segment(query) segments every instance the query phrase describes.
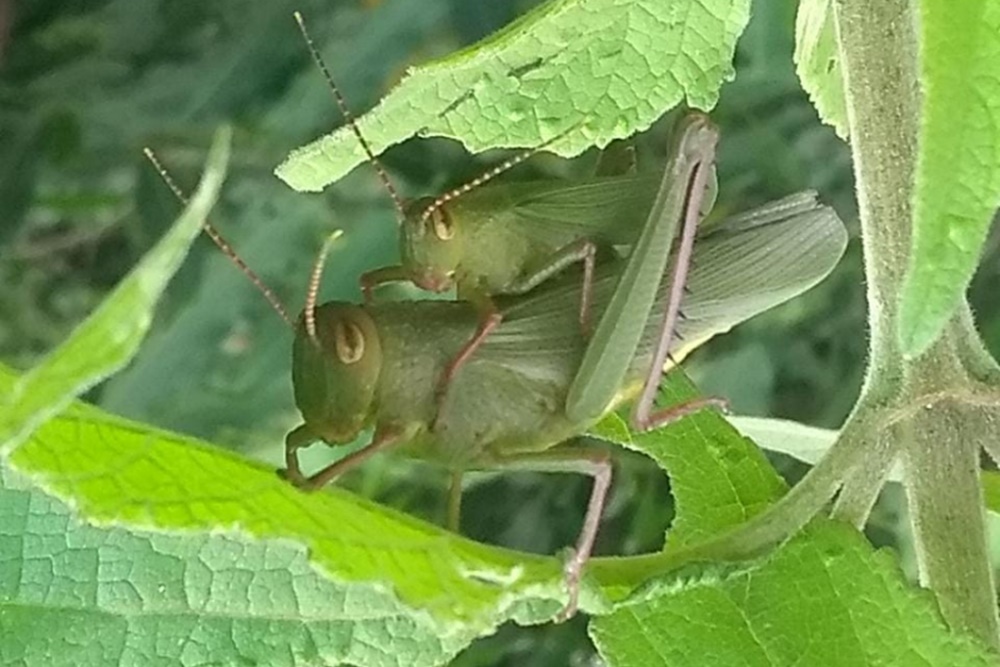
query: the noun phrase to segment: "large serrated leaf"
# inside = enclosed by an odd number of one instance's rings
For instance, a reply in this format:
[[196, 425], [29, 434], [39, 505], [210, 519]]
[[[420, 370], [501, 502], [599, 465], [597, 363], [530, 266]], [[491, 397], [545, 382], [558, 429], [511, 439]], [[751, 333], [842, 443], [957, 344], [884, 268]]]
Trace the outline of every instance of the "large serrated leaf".
[[0, 580], [0, 617], [4, 640], [0, 645], [0, 664], [64, 667], [116, 665], [266, 664], [274, 667], [321, 663], [390, 666], [401, 660], [413, 665], [435, 665], [444, 662], [470, 640], [471, 630], [456, 626], [451, 634], [443, 634], [428, 615], [413, 614], [383, 586], [332, 581], [310, 564], [306, 548], [288, 540], [261, 540], [234, 530], [168, 533], [121, 524], [88, 525], [68, 506], [38, 491], [27, 489], [9, 469], [0, 471], [0, 557], [5, 574]]
[[919, 665], [947, 667], [997, 665], [997, 657], [969, 638], [948, 630], [929, 594], [911, 588], [890, 553], [875, 551], [855, 530], [822, 520], [769, 556], [739, 568], [706, 568], [668, 577], [649, 586], [613, 613], [595, 620], [589, 631], [610, 666], [683, 666], [739, 665], [768, 667], [807, 665], [855, 667], [859, 665]]
[[[749, 19], [749, 2], [741, 0], [552, 0], [475, 46], [441, 60], [411, 69], [407, 78], [357, 123], [376, 154], [414, 135], [458, 138], [473, 152], [496, 147], [535, 146], [567, 132], [548, 148], [567, 157], [594, 145], [602, 146], [647, 128], [667, 110], [686, 100], [689, 105], [706, 110], [714, 106], [721, 85], [733, 76], [732, 61], [736, 40]], [[293, 152], [275, 173], [297, 191], [316, 191], [335, 181], [366, 157], [351, 130], [345, 127]]]
[[[647, 454], [669, 475], [678, 514], [668, 532], [667, 544], [670, 549], [704, 540], [739, 525], [766, 508], [784, 493], [786, 486], [757, 447], [741, 435], [716, 412], [704, 410], [665, 428], [641, 434], [632, 434], [616, 414], [609, 417], [590, 432], [596, 436]], [[697, 395], [694, 386], [681, 373], [672, 373], [662, 390], [669, 403], [679, 403]]]

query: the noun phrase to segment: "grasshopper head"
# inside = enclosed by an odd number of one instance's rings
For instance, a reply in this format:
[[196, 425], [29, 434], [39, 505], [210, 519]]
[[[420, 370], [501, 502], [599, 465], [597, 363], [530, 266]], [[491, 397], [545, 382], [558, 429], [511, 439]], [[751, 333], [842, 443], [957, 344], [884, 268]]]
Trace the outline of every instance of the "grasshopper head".
[[432, 207], [434, 199], [422, 198], [412, 202], [407, 206], [405, 220], [400, 228], [400, 243], [402, 263], [414, 283], [423, 289], [435, 292], [448, 291], [454, 284], [454, 277], [461, 259], [461, 240], [458, 226], [446, 203]]
[[351, 442], [366, 425], [373, 412], [375, 395], [382, 359], [379, 336], [372, 318], [360, 307], [352, 304], [330, 302], [315, 308], [316, 340], [311, 339], [307, 332], [304, 317], [300, 317], [293, 348], [293, 381], [295, 400], [309, 431], [318, 438], [330, 444]]

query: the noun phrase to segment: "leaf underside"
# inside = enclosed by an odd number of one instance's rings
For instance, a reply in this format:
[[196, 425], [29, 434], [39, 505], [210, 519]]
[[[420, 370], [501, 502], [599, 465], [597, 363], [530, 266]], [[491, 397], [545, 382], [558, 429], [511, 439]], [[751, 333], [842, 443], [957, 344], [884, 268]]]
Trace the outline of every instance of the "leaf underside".
[[[450, 137], [461, 141], [472, 153], [498, 147], [530, 147], [560, 137], [546, 149], [567, 157], [649, 128], [663, 113], [681, 103], [705, 110], [715, 106], [721, 85], [733, 77], [732, 60], [737, 39], [750, 17], [748, 0], [558, 0], [542, 5], [499, 33], [469, 49], [434, 62], [412, 68], [405, 79], [372, 110], [357, 120], [360, 129], [376, 154], [415, 135]], [[350, 128], [342, 128], [292, 152], [275, 173], [291, 187], [300, 191], [319, 191], [367, 159]]]

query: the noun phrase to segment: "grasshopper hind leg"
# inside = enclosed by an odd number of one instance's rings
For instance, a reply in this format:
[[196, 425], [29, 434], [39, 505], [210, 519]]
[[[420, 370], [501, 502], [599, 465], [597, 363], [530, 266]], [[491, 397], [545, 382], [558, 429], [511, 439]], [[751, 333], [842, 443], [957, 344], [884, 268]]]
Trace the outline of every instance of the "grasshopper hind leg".
[[563, 572], [569, 600], [555, 618], [556, 622], [563, 622], [573, 617], [577, 612], [582, 574], [592, 552], [612, 477], [612, 465], [610, 455], [606, 450], [591, 446], [565, 446], [553, 450], [518, 454], [489, 461], [490, 469], [516, 470], [538, 472], [571, 473], [587, 475], [593, 479], [593, 485], [582, 527], [575, 544], [565, 562]]

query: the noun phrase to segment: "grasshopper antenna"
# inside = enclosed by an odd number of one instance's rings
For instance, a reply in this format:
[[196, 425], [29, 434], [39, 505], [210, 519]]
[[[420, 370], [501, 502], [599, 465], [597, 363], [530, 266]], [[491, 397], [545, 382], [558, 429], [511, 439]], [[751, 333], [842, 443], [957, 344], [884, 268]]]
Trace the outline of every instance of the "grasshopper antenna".
[[309, 280], [306, 303], [304, 309], [304, 320], [307, 333], [311, 341], [319, 348], [321, 347], [317, 336], [315, 315], [322, 274], [326, 259], [334, 241], [343, 234], [342, 230], [335, 230], [326, 239], [314, 264]]
[[[295, 329], [294, 321], [290, 318], [287, 310], [277, 296], [249, 266], [242, 259], [211, 223], [204, 221], [203, 230], [206, 234], [215, 244], [253, 284], [290, 328]], [[152, 164], [168, 187], [183, 204], [187, 205], [188, 199], [180, 189], [149, 147], [143, 149], [144, 154]]]
[[468, 182], [456, 188], [441, 195], [425, 208], [420, 219], [421, 224], [425, 223], [430, 219], [434, 212], [449, 202], [460, 197], [481, 186], [523, 162], [566, 136], [571, 132], [579, 127], [580, 122], [533, 148], [523, 151]]
[[307, 30], [302, 14], [296, 10], [294, 17], [302, 34], [313, 60], [321, 71], [328, 84], [337, 105], [345, 121], [349, 125], [376, 171], [380, 180], [393, 201], [400, 224], [405, 221], [405, 208], [402, 200], [384, 168], [371, 149], [370, 145], [361, 132], [353, 115], [350, 111], [345, 100]]

